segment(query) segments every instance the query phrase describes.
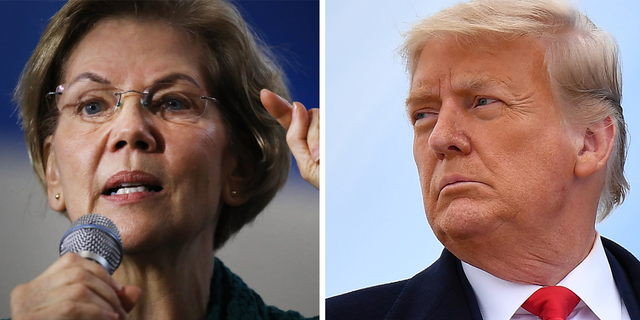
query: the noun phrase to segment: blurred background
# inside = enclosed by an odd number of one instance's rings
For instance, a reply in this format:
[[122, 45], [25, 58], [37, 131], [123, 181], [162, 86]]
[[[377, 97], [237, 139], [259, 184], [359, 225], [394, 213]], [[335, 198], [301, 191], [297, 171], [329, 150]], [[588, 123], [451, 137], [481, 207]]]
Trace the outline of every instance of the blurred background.
[[[417, 21], [460, 1], [454, 0], [326, 0], [326, 71], [326, 127], [325, 227], [326, 231], [326, 297], [360, 288], [407, 278], [427, 267], [440, 256], [442, 246], [432, 233], [425, 216], [420, 186], [412, 152], [413, 132], [405, 112], [404, 102], [409, 88], [408, 76], [397, 50], [403, 39], [402, 34]], [[632, 188], [625, 202], [605, 221], [597, 226], [600, 234], [619, 243], [636, 255], [640, 256], [640, 243], [638, 234], [640, 199], [640, 122], [640, 44], [638, 36], [640, 29], [640, 2], [631, 0], [584, 0], [574, 3], [599, 26], [613, 34], [619, 42], [623, 67], [623, 108], [631, 139], [625, 172]]]
[[[68, 220], [50, 209], [42, 189], [33, 176], [23, 136], [12, 95], [20, 73], [36, 45], [50, 18], [65, 3], [60, 1], [0, 1], [0, 69], [2, 73], [0, 82], [0, 258], [0, 319], [10, 315], [10, 292], [16, 285], [30, 281], [41, 273], [58, 258], [58, 245], [60, 238], [70, 225]], [[266, 303], [284, 309], [296, 310], [309, 317], [319, 313], [319, 208], [318, 191], [301, 178], [294, 163], [286, 186], [258, 218], [224, 246], [217, 255], [233, 271], [262, 296]], [[236, 4], [247, 21], [275, 52], [284, 68], [291, 84], [293, 99], [303, 102], [307, 108], [319, 107], [319, 1], [237, 1], [231, 1]]]

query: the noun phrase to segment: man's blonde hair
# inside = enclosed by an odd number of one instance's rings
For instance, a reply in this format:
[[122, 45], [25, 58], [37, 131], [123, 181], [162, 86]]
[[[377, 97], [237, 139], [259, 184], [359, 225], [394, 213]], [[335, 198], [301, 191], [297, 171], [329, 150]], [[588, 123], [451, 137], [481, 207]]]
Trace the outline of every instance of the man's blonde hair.
[[455, 5], [421, 21], [408, 32], [402, 50], [408, 72], [413, 76], [421, 53], [431, 39], [454, 35], [461, 43], [478, 44], [482, 41], [494, 39], [513, 40], [527, 36], [542, 39], [547, 46], [545, 63], [555, 98], [562, 107], [567, 119], [582, 124], [590, 124], [602, 121], [609, 116], [613, 116], [616, 133], [616, 138], [613, 152], [607, 164], [606, 181], [599, 200], [597, 218], [601, 222], [617, 206], [623, 202], [629, 186], [624, 176], [624, 166], [627, 148], [626, 126], [621, 105], [622, 93], [622, 80], [617, 41], [609, 33], [599, 28], [585, 15], [568, 3], [560, 0], [478, 0]]

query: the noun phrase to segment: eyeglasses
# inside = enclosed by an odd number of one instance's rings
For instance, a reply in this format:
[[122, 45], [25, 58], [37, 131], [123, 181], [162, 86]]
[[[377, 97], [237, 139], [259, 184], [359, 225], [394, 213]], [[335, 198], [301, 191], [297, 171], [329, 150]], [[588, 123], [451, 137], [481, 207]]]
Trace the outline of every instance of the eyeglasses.
[[141, 94], [140, 102], [142, 106], [152, 114], [166, 120], [182, 120], [198, 118], [204, 114], [209, 101], [218, 102], [215, 98], [200, 95], [203, 90], [193, 85], [181, 80], [164, 83], [157, 83], [141, 91], [129, 90], [124, 91], [111, 85], [98, 82], [91, 79], [82, 79], [70, 84], [63, 84], [58, 86], [55, 92], [46, 93], [46, 98], [51, 101], [55, 98], [55, 103], [61, 114], [67, 114], [71, 116], [77, 116], [82, 120], [88, 122], [101, 123], [109, 121], [118, 109], [122, 107], [124, 96], [131, 93]]

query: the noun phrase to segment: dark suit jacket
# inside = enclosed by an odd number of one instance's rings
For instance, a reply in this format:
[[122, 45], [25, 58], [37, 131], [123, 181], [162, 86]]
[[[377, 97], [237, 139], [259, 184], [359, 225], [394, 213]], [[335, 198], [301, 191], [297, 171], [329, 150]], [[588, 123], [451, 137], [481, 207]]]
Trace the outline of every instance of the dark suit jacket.
[[[383, 320], [415, 320], [419, 319], [430, 320], [450, 319], [455, 320], [482, 320], [477, 300], [471, 286], [463, 272], [460, 260], [445, 249], [439, 259], [426, 269], [409, 279], [359, 290], [326, 299], [326, 320], [333, 320]], [[640, 262], [629, 252], [609, 239], [601, 238], [616, 284], [632, 320], [640, 320]]]

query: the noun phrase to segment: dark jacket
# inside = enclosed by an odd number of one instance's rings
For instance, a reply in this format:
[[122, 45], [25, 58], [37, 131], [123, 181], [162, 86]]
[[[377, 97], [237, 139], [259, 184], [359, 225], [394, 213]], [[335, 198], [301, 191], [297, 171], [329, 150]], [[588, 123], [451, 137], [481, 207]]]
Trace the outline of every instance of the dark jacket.
[[[444, 248], [439, 259], [426, 269], [409, 279], [350, 292], [326, 300], [326, 320], [383, 320], [415, 320], [419, 319], [430, 320], [450, 319], [455, 320], [482, 320], [477, 300], [471, 286], [463, 272], [460, 260]], [[640, 320], [640, 262], [629, 252], [609, 239], [601, 238], [618, 289], [630, 315], [630, 320]]]

